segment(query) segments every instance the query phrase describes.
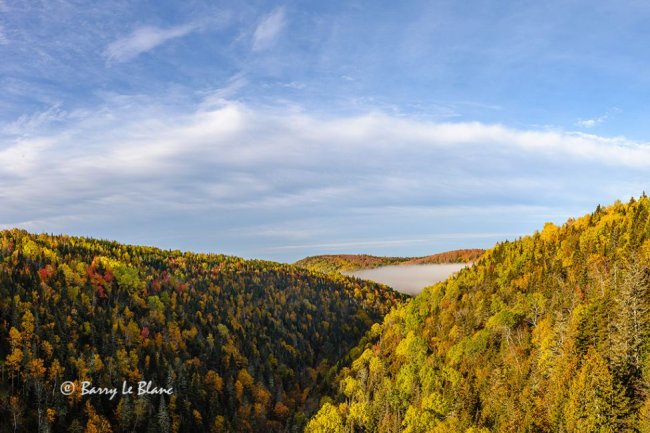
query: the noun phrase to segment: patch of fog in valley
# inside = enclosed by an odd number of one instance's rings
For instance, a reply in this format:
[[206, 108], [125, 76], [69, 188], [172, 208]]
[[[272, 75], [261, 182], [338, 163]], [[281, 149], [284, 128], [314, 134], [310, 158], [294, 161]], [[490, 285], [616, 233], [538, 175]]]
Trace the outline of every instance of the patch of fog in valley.
[[443, 280], [468, 265], [465, 263], [454, 263], [451, 264], [400, 265], [387, 266], [371, 269], [359, 270], [348, 272], [342, 272], [346, 275], [377, 282], [385, 284], [400, 292], [412, 295], [416, 295], [426, 287]]

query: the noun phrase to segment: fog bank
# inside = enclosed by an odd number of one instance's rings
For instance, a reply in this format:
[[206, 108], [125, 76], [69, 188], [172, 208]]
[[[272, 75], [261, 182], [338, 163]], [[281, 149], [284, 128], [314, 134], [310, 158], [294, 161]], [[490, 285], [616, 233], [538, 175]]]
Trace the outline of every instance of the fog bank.
[[451, 264], [406, 265], [385, 266], [373, 269], [360, 270], [349, 272], [343, 272], [344, 274], [385, 284], [400, 292], [411, 295], [415, 295], [421, 292], [423, 288], [445, 279], [455, 272], [468, 265], [464, 263], [455, 263]]

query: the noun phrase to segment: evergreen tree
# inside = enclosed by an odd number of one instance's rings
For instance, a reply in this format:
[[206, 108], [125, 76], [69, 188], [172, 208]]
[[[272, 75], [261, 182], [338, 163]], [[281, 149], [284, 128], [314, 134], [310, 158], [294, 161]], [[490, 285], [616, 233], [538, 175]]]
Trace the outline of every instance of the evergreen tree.
[[170, 433], [170, 418], [167, 409], [167, 405], [166, 405], [164, 396], [161, 396], [158, 413], [157, 416], [157, 420], [159, 428], [159, 433]]
[[565, 407], [565, 425], [567, 433], [602, 433], [615, 432], [616, 404], [618, 400], [614, 388], [612, 377], [605, 362], [595, 349], [590, 348], [585, 358], [582, 366], [577, 376], [573, 381], [569, 390], [568, 401]]

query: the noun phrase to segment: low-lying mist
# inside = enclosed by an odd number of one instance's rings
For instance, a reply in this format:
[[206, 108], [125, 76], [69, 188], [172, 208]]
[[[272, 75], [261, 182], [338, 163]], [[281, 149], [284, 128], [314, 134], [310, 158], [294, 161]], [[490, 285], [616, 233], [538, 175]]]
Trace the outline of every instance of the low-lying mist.
[[451, 264], [406, 265], [387, 266], [371, 269], [344, 272], [344, 274], [385, 284], [400, 292], [412, 295], [416, 295], [421, 292], [423, 288], [445, 279], [454, 273], [467, 266], [467, 263], [455, 263]]

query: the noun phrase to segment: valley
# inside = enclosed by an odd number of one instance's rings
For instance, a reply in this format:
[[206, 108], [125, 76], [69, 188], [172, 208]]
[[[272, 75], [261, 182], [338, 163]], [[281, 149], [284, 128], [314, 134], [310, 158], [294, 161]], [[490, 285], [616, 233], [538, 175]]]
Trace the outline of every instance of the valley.
[[464, 263], [442, 263], [440, 264], [430, 264], [408, 265], [409, 264], [383, 266], [370, 269], [363, 269], [352, 271], [342, 271], [342, 274], [387, 285], [397, 291], [412, 296], [419, 294], [424, 288], [446, 279], [451, 275], [469, 265]]
[[649, 94], [650, 1], [404, 1], [58, 1], [0, 0], [0, 415], [0, 433], [650, 433], [650, 198]]
[[[331, 386], [335, 372], [368, 330], [406, 297], [382, 285], [334, 274], [326, 275], [278, 263], [219, 255], [186, 253], [71, 236], [36, 235], [20, 230], [0, 231], [0, 420], [0, 432], [82, 431], [89, 432], [168, 432], [191, 431], [222, 432], [269, 432], [300, 431]], [[107, 392], [88, 393], [84, 390], [133, 389], [144, 383], [151, 389], [174, 390], [161, 396], [131, 392], [107, 396]]]
[[[70, 236], [38, 235], [15, 229], [0, 231], [0, 416], [0, 432], [57, 431], [102, 432], [271, 432], [304, 431], [308, 433], [370, 432], [392, 433], [585, 432], [645, 432], [650, 426], [650, 200], [644, 195], [625, 204], [617, 202], [559, 226], [549, 223], [534, 234], [471, 253], [444, 253], [436, 258], [387, 258], [360, 255], [311, 257], [292, 265], [220, 255], [187, 253]], [[166, 392], [116, 392], [141, 383]], [[390, 286], [416, 296], [410, 297], [392, 290]]]

